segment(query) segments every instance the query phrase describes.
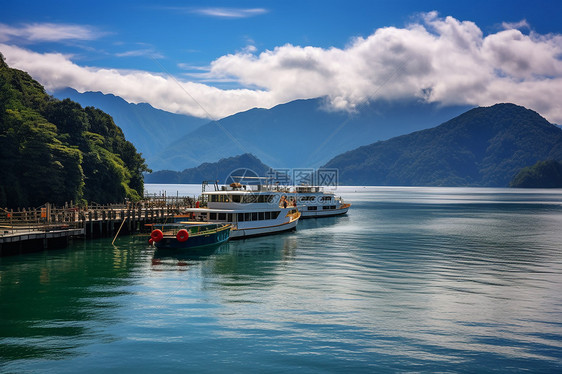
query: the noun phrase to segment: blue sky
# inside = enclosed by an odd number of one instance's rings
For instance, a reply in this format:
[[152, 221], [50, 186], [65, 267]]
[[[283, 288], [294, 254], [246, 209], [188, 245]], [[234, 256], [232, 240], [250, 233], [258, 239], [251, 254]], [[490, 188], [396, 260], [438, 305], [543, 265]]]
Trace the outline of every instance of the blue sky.
[[156, 107], [174, 112], [217, 118], [254, 107], [268, 107], [299, 98], [327, 96], [335, 110], [353, 110], [367, 100], [412, 97], [449, 104], [491, 105], [496, 102], [510, 101], [535, 109], [552, 121], [562, 123], [562, 107], [552, 96], [562, 92], [562, 1], [417, 1], [413, 0], [345, 1], [94, 1], [9, 1], [4, 1], [0, 15], [0, 50], [10, 65], [27, 71], [49, 89], [71, 86], [81, 91], [91, 90], [117, 94], [132, 102], [148, 102]]

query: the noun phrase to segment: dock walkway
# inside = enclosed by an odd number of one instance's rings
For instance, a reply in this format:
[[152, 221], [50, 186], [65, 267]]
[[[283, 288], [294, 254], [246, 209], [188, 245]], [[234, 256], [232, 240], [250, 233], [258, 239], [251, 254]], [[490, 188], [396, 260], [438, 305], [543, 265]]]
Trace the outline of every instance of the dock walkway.
[[194, 200], [187, 198], [174, 201], [166, 200], [145, 200], [139, 203], [101, 205], [95, 204], [88, 207], [68, 206], [60, 208], [47, 204], [35, 209], [22, 209], [14, 210], [0, 209], [0, 256], [10, 255], [48, 249], [65, 247], [72, 238], [81, 237], [88, 239], [93, 238], [114, 236], [118, 231], [122, 234], [129, 234], [142, 231], [153, 223], [163, 223], [173, 218], [181, 209], [193, 206]]

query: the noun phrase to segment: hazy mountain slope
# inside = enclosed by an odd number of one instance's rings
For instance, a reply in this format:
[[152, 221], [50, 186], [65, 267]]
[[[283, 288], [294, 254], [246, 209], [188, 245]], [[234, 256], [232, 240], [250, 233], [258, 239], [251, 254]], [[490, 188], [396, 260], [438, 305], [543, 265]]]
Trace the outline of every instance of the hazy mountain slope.
[[[192, 183], [197, 184], [206, 181], [220, 181], [220, 183], [228, 183], [239, 180], [232, 180], [228, 177], [253, 176], [265, 176], [269, 168], [253, 155], [249, 154], [243, 154], [241, 155], [222, 159], [214, 163], [204, 163], [194, 168], [185, 169], [181, 172], [166, 170], [154, 172], [150, 174], [145, 175], [145, 183], [183, 183], [187, 184]], [[246, 171], [239, 169], [249, 169]]]
[[160, 159], [167, 161], [152, 167], [177, 170], [241, 153], [252, 153], [267, 164], [278, 168], [319, 166], [338, 154], [365, 144], [437, 125], [469, 109], [465, 106], [444, 107], [412, 101], [398, 101], [392, 103], [381, 101], [362, 106], [354, 113], [327, 111], [323, 99], [312, 99], [308, 100], [298, 100], [269, 109], [254, 109], [227, 117], [217, 122], [208, 123], [173, 143], [162, 151]]
[[98, 108], [111, 115], [118, 126], [122, 128], [125, 135], [143, 155], [150, 168], [166, 163], [166, 158], [159, 159], [158, 156], [164, 148], [177, 139], [189, 133], [202, 125], [206, 124], [210, 120], [172, 113], [157, 109], [145, 103], [132, 104], [117, 96], [95, 92], [80, 93], [70, 87], [53, 93], [54, 96], [60, 99], [68, 98], [79, 103], [83, 106], [92, 106]]
[[340, 184], [355, 185], [452, 186], [507, 186], [516, 173], [524, 167], [535, 164], [538, 160], [553, 159], [562, 159], [562, 130], [556, 126], [551, 124], [535, 112], [512, 104], [498, 104], [493, 106], [473, 109], [437, 127], [379, 142], [350, 151], [333, 158], [324, 167], [339, 169]]

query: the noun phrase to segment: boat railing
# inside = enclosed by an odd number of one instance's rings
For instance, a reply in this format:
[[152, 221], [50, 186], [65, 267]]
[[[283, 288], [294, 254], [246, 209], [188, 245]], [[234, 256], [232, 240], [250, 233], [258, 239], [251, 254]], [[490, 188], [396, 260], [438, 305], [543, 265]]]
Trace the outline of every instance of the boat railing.
[[154, 225], [155, 230], [157, 228], [161, 229], [164, 235], [177, 235], [178, 232], [183, 229], [187, 230], [190, 235], [203, 235], [212, 234], [223, 230], [230, 229], [230, 225], [213, 224], [202, 226], [188, 226], [180, 224], [169, 224], [165, 225]]
[[[242, 184], [238, 185], [238, 184], [233, 183], [230, 185], [224, 185], [218, 186], [215, 190], [216, 192], [229, 191], [236, 191], [259, 192], [273, 192], [288, 193], [292, 193], [292, 189], [288, 186], [284, 186], [255, 184]], [[206, 187], [203, 192], [207, 191]]]
[[[232, 177], [237, 178], [238, 182], [223, 185], [219, 185], [218, 181], [204, 181], [202, 184], [202, 192], [207, 192], [210, 184], [212, 184], [215, 192], [224, 191], [231, 191], [270, 192], [293, 193], [299, 194], [312, 193], [320, 193], [324, 192], [324, 186], [310, 185], [302, 185], [294, 186], [285, 184], [273, 183], [269, 183], [270, 179], [266, 177]], [[248, 180], [248, 183], [243, 181]]]
[[294, 190], [294, 192], [298, 194], [301, 193], [317, 193], [322, 192], [324, 191], [324, 187], [320, 186], [315, 186], [301, 185], [299, 186], [295, 186], [293, 190]]

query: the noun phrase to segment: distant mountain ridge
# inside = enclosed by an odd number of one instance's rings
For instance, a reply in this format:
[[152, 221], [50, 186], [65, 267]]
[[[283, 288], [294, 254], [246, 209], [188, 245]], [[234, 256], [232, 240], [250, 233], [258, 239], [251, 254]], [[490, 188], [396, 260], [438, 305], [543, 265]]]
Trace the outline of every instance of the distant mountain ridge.
[[448, 186], [507, 186], [517, 172], [523, 168], [534, 164], [538, 161], [550, 159], [562, 160], [562, 130], [549, 122], [534, 111], [512, 104], [497, 104], [490, 107], [475, 108], [434, 128], [420, 131], [367, 145], [342, 154], [325, 163], [325, 167], [339, 169], [339, 183], [350, 185]]
[[218, 181], [225, 184], [229, 178], [242, 176], [238, 174], [251, 174], [246, 176], [265, 176], [270, 168], [253, 155], [249, 154], [243, 154], [233, 157], [225, 158], [213, 163], [204, 163], [194, 168], [185, 169], [181, 172], [165, 170], [155, 172], [145, 175], [145, 183], [151, 183], [174, 184], [198, 184], [204, 181]]
[[[369, 103], [359, 107], [355, 113], [327, 111], [325, 99], [317, 99], [297, 100], [268, 109], [253, 109], [227, 117], [215, 122], [211, 122], [195, 130], [164, 149], [159, 159], [168, 159], [167, 168], [174, 168], [178, 166], [195, 166], [204, 161], [227, 157], [242, 153], [251, 153], [270, 166], [277, 168], [318, 167], [338, 154], [375, 141], [389, 138], [418, 130], [432, 127], [466, 111], [472, 107], [462, 106], [441, 107], [436, 104], [423, 103], [415, 100], [405, 100], [393, 102], [379, 101]], [[152, 165], [157, 169], [164, 165]]]
[[415, 100], [406, 100], [390, 102], [381, 100], [361, 105], [352, 113], [328, 110], [325, 98], [297, 100], [267, 109], [256, 108], [215, 121], [175, 114], [156, 109], [147, 104], [131, 104], [117, 96], [93, 92], [79, 93], [75, 90], [68, 88], [53, 93], [56, 98], [70, 98], [84, 106], [93, 106], [109, 113], [125, 134], [143, 155], [149, 167], [155, 170], [182, 170], [208, 162], [247, 153], [252, 153], [269, 165], [276, 168], [317, 167], [339, 154], [366, 144], [434, 126], [462, 113], [471, 108], [467, 106], [455, 106], [443, 107], [433, 103], [425, 103]]
[[146, 103], [135, 104], [129, 103], [120, 97], [110, 94], [104, 94], [100, 92], [87, 92], [81, 93], [71, 88], [65, 88], [52, 93], [56, 98], [63, 99], [68, 98], [79, 103], [83, 106], [92, 106], [98, 108], [111, 115], [114, 121], [123, 131], [125, 135], [143, 155], [150, 167], [154, 168], [155, 165], [165, 164], [166, 159], [163, 154], [164, 159], [159, 159], [162, 150], [175, 140], [189, 133], [210, 120], [206, 119], [171, 113], [163, 110], [157, 109]]

